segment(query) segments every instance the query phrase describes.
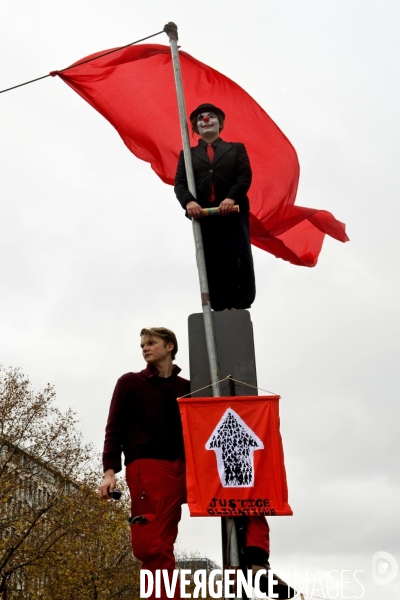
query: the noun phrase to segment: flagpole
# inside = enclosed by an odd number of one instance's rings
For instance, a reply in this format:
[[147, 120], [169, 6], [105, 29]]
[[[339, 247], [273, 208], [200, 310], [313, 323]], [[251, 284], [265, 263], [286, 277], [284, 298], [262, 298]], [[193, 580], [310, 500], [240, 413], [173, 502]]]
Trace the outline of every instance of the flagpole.
[[[195, 244], [197, 266], [198, 270], [206, 339], [207, 349], [212, 387], [214, 396], [220, 396], [222, 391], [218, 382], [219, 378], [219, 371], [215, 335], [209, 293], [201, 229], [200, 223], [198, 219], [192, 219], [192, 225]], [[177, 43], [178, 39], [177, 26], [173, 23], [169, 23], [163, 28], [169, 37], [175, 81], [178, 104], [179, 116], [183, 147], [187, 180], [189, 190], [194, 197], [197, 198], [192, 162], [183, 89], [178, 48]]]
[[[222, 396], [219, 381], [219, 371], [214, 327], [212, 315], [206, 269], [203, 244], [200, 223], [198, 219], [192, 219], [192, 223], [196, 254], [196, 259], [199, 277], [207, 349], [213, 395]], [[178, 33], [176, 24], [170, 22], [163, 27], [169, 38], [175, 81], [178, 105], [180, 125], [182, 138], [186, 172], [189, 190], [193, 196], [197, 198], [192, 162], [184, 96], [178, 48]], [[240, 565], [235, 523], [233, 518], [225, 518], [226, 531], [229, 554], [228, 559], [231, 567], [235, 567]]]

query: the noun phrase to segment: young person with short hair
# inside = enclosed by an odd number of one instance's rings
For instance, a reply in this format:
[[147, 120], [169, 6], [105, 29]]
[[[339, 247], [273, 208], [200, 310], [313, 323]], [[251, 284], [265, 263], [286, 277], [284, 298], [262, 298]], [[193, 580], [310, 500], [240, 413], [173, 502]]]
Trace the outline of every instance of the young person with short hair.
[[125, 456], [126, 478], [131, 498], [131, 542], [134, 556], [143, 562], [142, 567], [153, 572], [157, 569], [167, 569], [170, 575], [175, 568], [173, 548], [177, 536], [182, 504], [186, 502], [186, 481], [182, 427], [177, 398], [190, 393], [189, 381], [179, 376], [181, 369], [173, 363], [178, 347], [175, 333], [161, 326], [141, 330], [141, 348], [147, 367], [139, 373], [127, 373], [118, 379], [112, 398], [106, 429], [103, 456], [104, 478], [99, 490], [100, 498], [109, 499], [115, 487], [115, 474], [121, 471], [121, 451]]

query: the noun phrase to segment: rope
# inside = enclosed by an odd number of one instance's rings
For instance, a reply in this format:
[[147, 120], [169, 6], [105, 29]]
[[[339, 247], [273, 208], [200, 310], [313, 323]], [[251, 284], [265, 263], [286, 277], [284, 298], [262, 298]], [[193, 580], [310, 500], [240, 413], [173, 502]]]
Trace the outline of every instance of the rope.
[[192, 393], [196, 393], [199, 391], [210, 388], [213, 385], [224, 381], [232, 377], [229, 374], [228, 376], [222, 379], [217, 381], [212, 384], [207, 385], [187, 394], [183, 396], [178, 397], [180, 398], [184, 398], [191, 395]]
[[268, 393], [268, 394], [275, 395], [279, 395], [273, 392], [269, 391], [268, 391], [258, 386], [254, 386], [250, 384], [237, 380], [230, 376], [227, 377], [229, 377], [234, 381], [255, 389], [261, 390]]
[[243, 385], [266, 392], [269, 394], [274, 395], [279, 395], [272, 392], [271, 392], [257, 386], [252, 385], [233, 378], [230, 374], [224, 378], [193, 391], [183, 396], [180, 396], [180, 398], [184, 398], [198, 392], [209, 388], [213, 385], [220, 383], [229, 379], [230, 379]]
[[52, 71], [48, 74], [31, 80], [8, 88], [6, 89], [0, 90], [0, 94], [23, 86], [24, 86], [51, 76], [53, 77], [60, 73], [65, 71], [71, 68], [76, 67], [89, 62], [131, 46], [156, 36], [165, 32], [163, 30], [154, 34], [147, 36], [136, 41], [114, 49], [92, 58], [88, 59], [76, 64], [67, 67], [60, 70]]

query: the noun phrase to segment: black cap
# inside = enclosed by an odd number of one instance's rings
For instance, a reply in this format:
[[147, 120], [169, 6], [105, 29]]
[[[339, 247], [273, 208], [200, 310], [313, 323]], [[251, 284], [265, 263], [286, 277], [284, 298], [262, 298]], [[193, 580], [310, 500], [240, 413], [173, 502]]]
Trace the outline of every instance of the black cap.
[[225, 114], [221, 109], [214, 105], [210, 103], [206, 103], [199, 105], [190, 115], [190, 121], [191, 121], [203, 112], [213, 112], [219, 115], [224, 119], [225, 119]]

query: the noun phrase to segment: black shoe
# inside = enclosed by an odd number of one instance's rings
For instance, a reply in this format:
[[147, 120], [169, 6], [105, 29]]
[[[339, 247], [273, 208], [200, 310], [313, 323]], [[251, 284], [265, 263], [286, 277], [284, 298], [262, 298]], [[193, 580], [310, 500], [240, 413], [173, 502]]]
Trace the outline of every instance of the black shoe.
[[[273, 593], [278, 595], [279, 600], [288, 600], [294, 597], [298, 593], [287, 584], [274, 572], [273, 577], [274, 581], [278, 581], [273, 586]], [[266, 573], [261, 575], [259, 579], [259, 587], [261, 592], [268, 594], [268, 575], [270, 568], [269, 562], [263, 565], [252, 565], [252, 569], [253, 577], [261, 570], [266, 570]]]

